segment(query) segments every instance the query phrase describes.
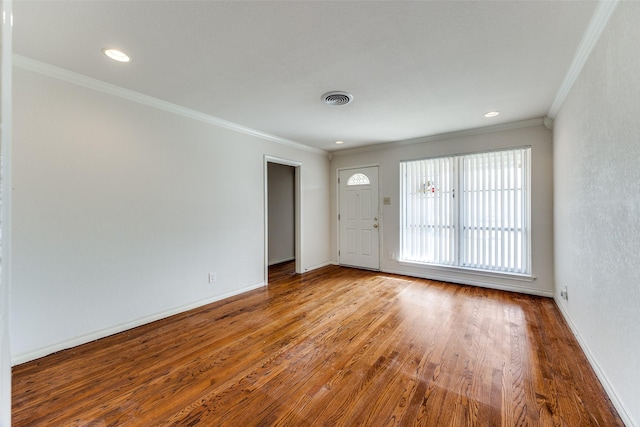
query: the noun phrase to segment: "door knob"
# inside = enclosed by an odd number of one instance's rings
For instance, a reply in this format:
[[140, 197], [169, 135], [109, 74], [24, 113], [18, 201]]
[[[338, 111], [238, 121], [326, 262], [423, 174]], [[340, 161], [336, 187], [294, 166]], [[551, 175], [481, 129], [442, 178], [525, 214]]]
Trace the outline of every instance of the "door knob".
[[374, 224], [373, 226], [374, 228], [378, 228], [378, 224]]

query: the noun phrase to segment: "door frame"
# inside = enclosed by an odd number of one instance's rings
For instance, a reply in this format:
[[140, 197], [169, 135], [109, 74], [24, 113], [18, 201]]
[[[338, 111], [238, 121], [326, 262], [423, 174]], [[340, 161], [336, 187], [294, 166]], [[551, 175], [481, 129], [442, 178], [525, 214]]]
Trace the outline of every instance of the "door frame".
[[302, 216], [303, 208], [301, 187], [302, 167], [302, 162], [266, 155], [264, 155], [263, 171], [264, 193], [263, 199], [264, 215], [264, 285], [268, 286], [268, 266], [269, 262], [268, 257], [268, 177], [268, 164], [271, 163], [294, 167], [294, 207], [295, 211], [294, 216], [295, 225], [294, 229], [295, 239], [295, 272], [299, 274], [303, 272], [302, 252]]
[[380, 206], [380, 188], [382, 180], [381, 179], [381, 168], [379, 163], [372, 164], [368, 164], [353, 166], [348, 166], [336, 168], [336, 210], [335, 214], [336, 224], [336, 257], [338, 265], [342, 265], [340, 262], [340, 224], [338, 217], [341, 211], [340, 200], [340, 184], [339, 180], [341, 171], [352, 170], [364, 168], [375, 167], [378, 169], [378, 186], [377, 190], [378, 194], [378, 207], [377, 205], [378, 215], [379, 232], [378, 241], [378, 269], [375, 271], [380, 271], [382, 259], [382, 245], [383, 247], [382, 239], [384, 224], [383, 225], [384, 220]]

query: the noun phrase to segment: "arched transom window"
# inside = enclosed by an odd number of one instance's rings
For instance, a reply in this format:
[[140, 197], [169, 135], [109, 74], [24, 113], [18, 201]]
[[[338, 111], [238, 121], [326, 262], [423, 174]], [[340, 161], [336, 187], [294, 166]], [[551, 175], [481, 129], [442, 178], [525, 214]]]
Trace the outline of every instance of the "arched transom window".
[[350, 176], [347, 182], [347, 186], [365, 185], [369, 185], [371, 183], [370, 182], [369, 178], [365, 175], [361, 173], [357, 173]]

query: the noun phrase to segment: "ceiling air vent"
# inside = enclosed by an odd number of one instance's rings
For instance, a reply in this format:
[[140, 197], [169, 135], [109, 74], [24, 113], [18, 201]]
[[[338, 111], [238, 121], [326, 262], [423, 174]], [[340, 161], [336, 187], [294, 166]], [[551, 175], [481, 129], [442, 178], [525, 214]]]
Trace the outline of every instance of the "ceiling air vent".
[[326, 104], [334, 106], [340, 106], [345, 105], [351, 102], [354, 96], [346, 92], [336, 91], [332, 91], [334, 92], [329, 92], [322, 95], [322, 99]]

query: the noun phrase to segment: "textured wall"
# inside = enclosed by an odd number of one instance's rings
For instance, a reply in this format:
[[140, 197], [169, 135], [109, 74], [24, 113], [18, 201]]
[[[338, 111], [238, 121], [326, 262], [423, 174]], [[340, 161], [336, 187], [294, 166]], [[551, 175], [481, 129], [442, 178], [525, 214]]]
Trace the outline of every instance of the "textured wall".
[[556, 299], [563, 286], [568, 286], [569, 300], [558, 300], [603, 378], [611, 393], [619, 399], [634, 424], [640, 423], [640, 296], [640, 57], [640, 2], [620, 2], [557, 117], [554, 133], [555, 189], [555, 210]]

